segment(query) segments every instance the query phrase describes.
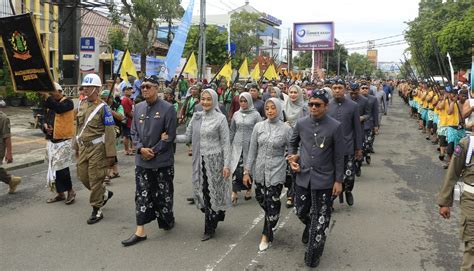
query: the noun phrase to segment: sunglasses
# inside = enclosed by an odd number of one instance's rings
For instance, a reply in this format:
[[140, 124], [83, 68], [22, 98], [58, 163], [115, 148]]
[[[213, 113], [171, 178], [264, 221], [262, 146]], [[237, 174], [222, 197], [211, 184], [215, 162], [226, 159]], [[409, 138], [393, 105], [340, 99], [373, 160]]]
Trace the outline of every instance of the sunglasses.
[[309, 108], [314, 107], [319, 108], [323, 105], [322, 103], [310, 102], [308, 103], [308, 107], [311, 107]]
[[147, 84], [142, 84], [140, 88], [143, 89], [149, 89], [153, 87], [155, 85]]
[[368, 87], [361, 87], [361, 89], [368, 89]]

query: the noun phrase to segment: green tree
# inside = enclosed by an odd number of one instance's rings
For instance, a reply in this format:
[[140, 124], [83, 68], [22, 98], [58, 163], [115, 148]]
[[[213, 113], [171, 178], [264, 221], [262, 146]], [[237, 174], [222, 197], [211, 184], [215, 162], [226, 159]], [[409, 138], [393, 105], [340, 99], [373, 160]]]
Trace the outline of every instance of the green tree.
[[241, 58], [247, 56], [251, 57], [255, 54], [250, 51], [254, 48], [263, 44], [263, 42], [257, 34], [257, 33], [265, 30], [264, 24], [259, 21], [260, 14], [242, 11], [238, 13], [233, 13], [231, 16], [231, 27], [230, 25], [231, 40], [236, 46], [236, 54], [233, 62], [233, 66], [236, 67], [241, 64]]
[[[141, 69], [142, 73], [146, 74], [146, 57], [151, 51], [156, 38], [156, 28], [158, 19], [165, 19], [163, 20], [178, 18], [185, 12], [180, 5], [179, 0], [133, 0], [129, 1], [125, 0], [121, 0], [123, 7], [121, 11], [121, 15], [126, 15], [130, 17], [133, 26], [129, 38], [129, 47], [132, 51], [139, 52], [141, 57]], [[171, 8], [179, 11], [170, 13]]]
[[363, 76], [367, 77], [373, 75], [371, 74], [375, 71], [375, 67], [373, 63], [369, 61], [369, 60], [366, 55], [361, 54], [357, 53], [352, 53], [348, 58], [348, 62], [349, 68], [351, 75], [353, 74], [358, 77]]
[[[217, 26], [213, 25], [206, 26], [206, 63], [213, 65], [223, 65], [227, 58], [227, 51], [226, 47], [227, 41], [227, 32], [220, 30]], [[184, 56], [188, 56], [190, 52], [194, 51], [197, 55], [198, 48], [199, 34], [199, 26], [194, 25], [190, 28], [184, 50]]]
[[468, 68], [472, 53], [470, 47], [474, 42], [474, 32], [473, 25], [474, 7], [470, 1], [448, 1], [444, 2], [438, 0], [434, 1], [421, 1], [418, 17], [408, 23], [408, 29], [405, 34], [405, 38], [408, 42], [410, 47], [411, 57], [418, 70], [426, 70], [426, 73], [434, 75], [441, 73], [432, 43], [433, 38], [440, 49], [441, 60], [447, 65], [446, 53], [449, 52], [453, 60], [453, 65], [455, 69]]
[[126, 49], [125, 38], [126, 36], [124, 32], [118, 27], [115, 26], [108, 29], [108, 44], [113, 48], [111, 49], [115, 49], [123, 51]]
[[386, 73], [380, 69], [377, 69], [375, 72], [374, 76], [378, 79], [386, 79]]

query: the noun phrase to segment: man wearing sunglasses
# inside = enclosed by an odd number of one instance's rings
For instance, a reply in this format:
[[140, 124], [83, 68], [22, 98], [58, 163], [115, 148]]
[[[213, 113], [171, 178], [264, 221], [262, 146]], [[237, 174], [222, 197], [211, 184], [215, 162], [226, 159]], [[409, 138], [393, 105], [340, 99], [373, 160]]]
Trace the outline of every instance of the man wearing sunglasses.
[[[359, 109], [357, 103], [348, 98], [345, 97], [345, 84], [343, 80], [332, 81], [332, 84], [333, 99], [328, 103], [328, 115], [341, 122], [344, 146], [344, 183], [343, 188], [347, 204], [352, 206], [354, 202], [352, 191], [354, 186], [355, 176], [355, 159], [361, 159], [362, 155], [362, 136], [361, 125], [359, 117]], [[341, 194], [340, 201], [342, 203], [345, 197]]]
[[[174, 155], [173, 143], [175, 139], [177, 122], [176, 112], [173, 105], [163, 100], [158, 97], [158, 88], [159, 80], [155, 75], [144, 79], [141, 88], [144, 101], [136, 105], [133, 116], [131, 132], [133, 143], [137, 151], [135, 157], [135, 170], [136, 192], [135, 197], [136, 211], [136, 232], [121, 243], [125, 246], [130, 246], [146, 239], [145, 225], [156, 219], [160, 229], [169, 230], [174, 227], [173, 203]], [[163, 133], [168, 136], [163, 137]]]
[[332, 200], [342, 192], [344, 161], [344, 145], [339, 143], [344, 140], [341, 123], [326, 114], [328, 103], [328, 93], [324, 90], [314, 90], [309, 100], [308, 106], [311, 114], [297, 120], [290, 142], [288, 159], [292, 170], [296, 172], [295, 203], [298, 217], [306, 226], [302, 238], [303, 243], [308, 245], [305, 255], [305, 264], [310, 267], [317, 267], [323, 252], [331, 216]]

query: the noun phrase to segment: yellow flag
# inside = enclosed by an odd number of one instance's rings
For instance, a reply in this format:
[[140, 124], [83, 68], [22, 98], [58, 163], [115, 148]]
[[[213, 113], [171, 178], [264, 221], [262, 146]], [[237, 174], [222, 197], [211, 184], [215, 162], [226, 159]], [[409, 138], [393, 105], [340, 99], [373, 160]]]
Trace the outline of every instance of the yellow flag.
[[195, 77], [197, 76], [197, 71], [198, 69], [194, 52], [192, 52], [186, 65], [183, 72], [187, 73]]
[[223, 67], [219, 73], [218, 76], [221, 76], [226, 78], [228, 82], [230, 82], [232, 75], [232, 70], [231, 61], [228, 61]]
[[239, 76], [242, 77], [248, 77], [249, 75], [248, 65], [247, 62], [247, 58], [245, 58], [239, 70]]
[[275, 68], [273, 64], [271, 64], [267, 69], [263, 76], [268, 80], [278, 79], [279, 78], [277, 73], [276, 72]]
[[250, 75], [251, 77], [252, 78], [257, 81], [260, 80], [260, 72], [259, 63], [257, 63], [255, 67], [254, 68], [254, 69]]
[[130, 53], [127, 48], [124, 54], [122, 61], [122, 64], [120, 70], [120, 77], [126, 81], [127, 82], [128, 82], [128, 78], [127, 74], [130, 75], [135, 76], [133, 77], [138, 78], [137, 72], [134, 64], [131, 57]]

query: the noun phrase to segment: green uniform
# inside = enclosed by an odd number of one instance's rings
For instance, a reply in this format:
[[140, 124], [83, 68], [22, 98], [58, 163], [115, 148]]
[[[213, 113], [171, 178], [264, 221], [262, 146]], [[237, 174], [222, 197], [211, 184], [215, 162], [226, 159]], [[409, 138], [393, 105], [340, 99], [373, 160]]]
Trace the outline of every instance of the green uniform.
[[[442, 207], [452, 207], [453, 201], [454, 187], [461, 175], [463, 176], [464, 186], [474, 186], [474, 164], [471, 164], [474, 160], [469, 161], [466, 166], [466, 158], [469, 147], [469, 137], [464, 137], [456, 147], [442, 186], [438, 196], [438, 205]], [[464, 244], [465, 250], [464, 248], [463, 260], [461, 270], [474, 270], [474, 194], [464, 191], [461, 196], [460, 203], [461, 214], [460, 233], [460, 237]]]
[[75, 140], [75, 149], [79, 151], [79, 157], [77, 163], [77, 171], [78, 177], [87, 189], [91, 191], [90, 196], [90, 203], [92, 207], [99, 208], [103, 206], [104, 200], [105, 187], [103, 183], [106, 175], [107, 163], [107, 158], [112, 158], [116, 156], [115, 137], [115, 132], [113, 123], [113, 119], [110, 108], [106, 105], [101, 108], [83, 130], [89, 116], [93, 112], [96, 107], [100, 105], [101, 101], [91, 102], [85, 100], [80, 105], [79, 111], [76, 118], [76, 133], [78, 136], [83, 131], [81, 136]]

